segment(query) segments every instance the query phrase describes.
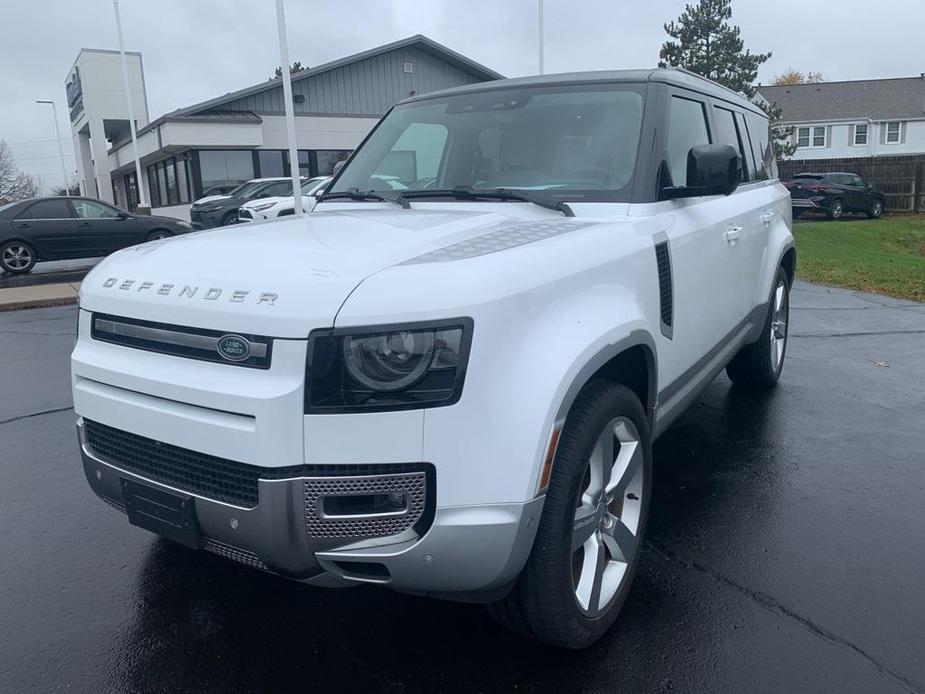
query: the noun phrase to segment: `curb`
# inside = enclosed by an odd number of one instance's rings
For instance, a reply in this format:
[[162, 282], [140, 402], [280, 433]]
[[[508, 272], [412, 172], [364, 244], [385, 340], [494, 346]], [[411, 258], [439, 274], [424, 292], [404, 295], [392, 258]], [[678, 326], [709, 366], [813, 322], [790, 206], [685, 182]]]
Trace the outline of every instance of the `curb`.
[[78, 303], [75, 295], [71, 297], [52, 298], [42, 299], [24, 300], [16, 302], [0, 303], [0, 313], [4, 312], [40, 308], [44, 308], [69, 305]]

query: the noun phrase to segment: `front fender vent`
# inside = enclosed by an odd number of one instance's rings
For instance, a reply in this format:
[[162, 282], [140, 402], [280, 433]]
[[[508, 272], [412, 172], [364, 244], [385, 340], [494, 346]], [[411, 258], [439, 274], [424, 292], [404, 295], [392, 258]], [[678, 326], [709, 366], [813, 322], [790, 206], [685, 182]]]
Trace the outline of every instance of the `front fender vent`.
[[673, 285], [671, 263], [668, 242], [664, 241], [656, 244], [655, 249], [657, 263], [659, 286], [661, 332], [671, 340], [673, 328]]

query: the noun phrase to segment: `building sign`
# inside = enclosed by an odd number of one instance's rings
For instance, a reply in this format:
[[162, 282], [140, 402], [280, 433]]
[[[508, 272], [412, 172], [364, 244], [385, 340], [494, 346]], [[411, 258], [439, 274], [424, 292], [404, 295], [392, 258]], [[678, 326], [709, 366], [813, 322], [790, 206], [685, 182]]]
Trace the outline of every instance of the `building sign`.
[[82, 96], [82, 90], [78, 66], [75, 66], [66, 81], [65, 86], [67, 96], [71, 122], [75, 122], [83, 111]]

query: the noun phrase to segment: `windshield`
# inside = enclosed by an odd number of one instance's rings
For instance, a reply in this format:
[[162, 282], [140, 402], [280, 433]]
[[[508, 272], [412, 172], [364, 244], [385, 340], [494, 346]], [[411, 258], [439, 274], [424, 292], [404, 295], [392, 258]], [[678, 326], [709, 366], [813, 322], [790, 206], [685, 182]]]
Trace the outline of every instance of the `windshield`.
[[357, 189], [361, 191], [448, 191], [461, 187], [476, 190], [515, 189], [540, 191], [566, 199], [615, 200], [628, 196], [636, 161], [643, 113], [642, 86], [609, 84], [510, 88], [437, 98], [396, 106], [381, 122], [328, 189], [329, 194]]
[[320, 183], [328, 178], [324, 176], [320, 176], [311, 178], [305, 181], [301, 185], [301, 189], [304, 194], [308, 193]]
[[245, 182], [226, 194], [230, 197], [234, 197], [245, 196], [265, 184], [265, 182], [257, 181], [252, 181], [250, 182]]

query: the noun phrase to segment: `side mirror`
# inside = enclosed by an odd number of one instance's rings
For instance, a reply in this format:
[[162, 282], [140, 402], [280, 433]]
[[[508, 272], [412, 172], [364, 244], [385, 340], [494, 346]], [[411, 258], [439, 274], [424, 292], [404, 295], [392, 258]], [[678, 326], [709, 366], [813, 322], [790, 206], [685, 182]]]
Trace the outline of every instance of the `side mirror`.
[[662, 188], [661, 199], [670, 199], [722, 194], [729, 195], [735, 191], [738, 185], [739, 154], [735, 147], [728, 145], [713, 144], [709, 145], [700, 145], [690, 148], [687, 159], [687, 185]]
[[121, 219], [128, 219], [132, 216], [130, 214], [124, 211], [119, 211], [117, 216]]
[[259, 199], [269, 197], [268, 193], [266, 193], [265, 192], [257, 195], [258, 200]]

